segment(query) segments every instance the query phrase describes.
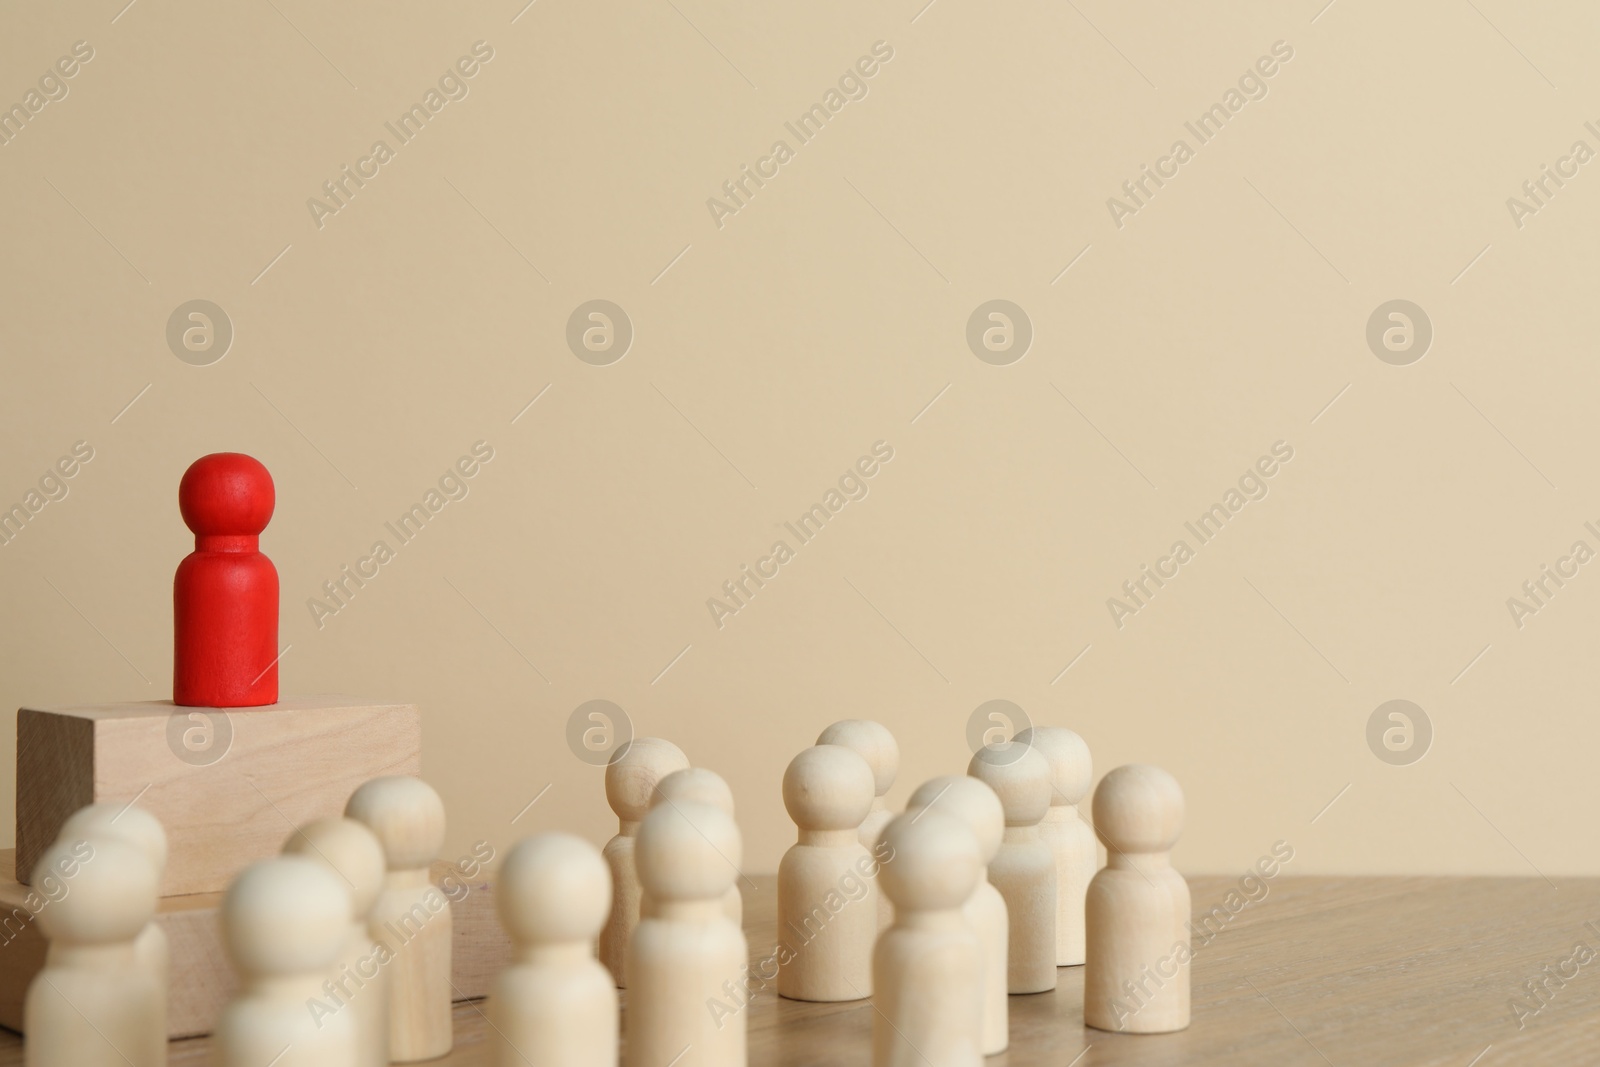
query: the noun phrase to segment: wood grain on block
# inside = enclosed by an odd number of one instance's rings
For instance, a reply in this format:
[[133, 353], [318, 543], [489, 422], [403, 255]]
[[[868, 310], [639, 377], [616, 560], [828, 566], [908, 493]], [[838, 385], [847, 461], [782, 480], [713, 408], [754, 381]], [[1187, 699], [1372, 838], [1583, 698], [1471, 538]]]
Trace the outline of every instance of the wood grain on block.
[[[171, 984], [168, 1005], [168, 1035], [173, 1039], [207, 1034], [237, 985], [224, 951], [218, 914], [222, 893], [205, 893], [159, 899], [155, 921], [167, 934], [170, 950]], [[43, 966], [47, 943], [33, 917], [71, 889], [70, 879], [29, 887], [14, 880], [14, 851], [0, 849], [0, 1026], [20, 1032], [23, 1026], [23, 1004], [28, 985]], [[430, 876], [452, 902], [452, 978], [455, 1000], [470, 1000], [486, 996], [493, 978], [511, 959], [510, 943], [498, 925], [488, 877], [466, 879], [448, 863], [437, 863]]]
[[165, 896], [219, 892], [249, 863], [275, 855], [292, 827], [341, 813], [350, 794], [368, 778], [420, 772], [420, 715], [415, 705], [329, 696], [295, 698], [264, 707], [224, 709], [179, 707], [167, 701], [19, 710], [17, 725], [17, 866], [23, 879], [31, 877], [33, 865], [74, 810], [92, 802], [134, 800], [161, 819], [170, 841], [170, 857], [160, 891]]

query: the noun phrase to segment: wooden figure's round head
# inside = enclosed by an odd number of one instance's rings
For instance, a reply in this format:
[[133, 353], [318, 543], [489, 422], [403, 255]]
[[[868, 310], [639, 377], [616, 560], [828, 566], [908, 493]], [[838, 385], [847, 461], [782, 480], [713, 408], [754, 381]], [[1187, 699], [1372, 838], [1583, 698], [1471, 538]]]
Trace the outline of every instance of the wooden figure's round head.
[[357, 788], [347, 803], [345, 815], [362, 823], [376, 836], [383, 849], [388, 870], [426, 868], [437, 859], [444, 843], [446, 828], [444, 804], [438, 793], [421, 779], [405, 774], [372, 779]]
[[605, 783], [607, 801], [620, 820], [632, 823], [642, 821], [649, 810], [658, 784], [668, 774], [689, 768], [689, 761], [680, 748], [671, 742], [660, 738], [637, 738], [614, 753], [606, 768]]
[[878, 876], [882, 889], [897, 908], [907, 911], [929, 911], [959, 908], [971, 895], [978, 883], [981, 867], [978, 842], [963, 821], [931, 807], [898, 815], [888, 823], [880, 840], [890, 853], [883, 861]]
[[1004, 811], [998, 796], [985, 782], [971, 776], [947, 775], [929, 780], [915, 790], [907, 803], [907, 814], [928, 808], [963, 823], [972, 834], [978, 846], [980, 864], [986, 866], [993, 860], [1002, 842], [1005, 824]]
[[224, 941], [230, 960], [242, 976], [289, 976], [325, 970], [334, 962], [347, 938], [350, 925], [350, 898], [345, 884], [325, 864], [300, 856], [281, 856], [248, 866], [233, 882], [222, 901], [221, 916]]
[[1170, 851], [1180, 836], [1184, 824], [1185, 800], [1179, 783], [1166, 770], [1150, 765], [1130, 764], [1115, 768], [1103, 778], [1095, 792], [1092, 806], [1094, 827], [1100, 839], [1108, 848], [1121, 853], [1157, 853]]
[[146, 809], [122, 803], [102, 802], [80, 808], [67, 819], [57, 837], [72, 842], [87, 839], [109, 838], [126, 841], [139, 848], [156, 873], [158, 881], [164, 873], [168, 857], [168, 842], [164, 828], [158, 818]]
[[[687, 768], [667, 775], [659, 781], [650, 807], [686, 805], [711, 807], [723, 813], [733, 820], [735, 814], [733, 795], [726, 781], [714, 772], [703, 768]], [[737, 823], [734, 821], [735, 831], [731, 845], [721, 848], [725, 857], [737, 872], [742, 865], [742, 835], [737, 832]]]
[[656, 790], [652, 797], [651, 807], [667, 801], [675, 803], [688, 802], [705, 804], [723, 811], [730, 816], [734, 816], [734, 798], [730, 787], [722, 777], [714, 772], [703, 768], [687, 768], [667, 774], [657, 784]]
[[568, 833], [552, 832], [525, 838], [512, 847], [499, 869], [494, 894], [502, 926], [515, 944], [527, 945], [590, 942], [597, 937], [611, 910], [612, 886], [610, 871], [600, 852], [588, 842]]
[[856, 830], [870, 811], [876, 793], [872, 767], [853, 749], [842, 745], [822, 744], [804, 750], [791, 761], [783, 778], [782, 793], [786, 810], [797, 827], [804, 831]]
[[1015, 740], [983, 746], [969, 762], [968, 774], [989, 786], [997, 794], [1005, 813], [1007, 827], [1033, 826], [1042, 821], [1049, 807], [1052, 790], [1050, 764], [1033, 746]]
[[639, 828], [635, 852], [635, 863], [640, 884], [652, 900], [662, 902], [719, 900], [736, 881], [742, 842], [735, 822], [727, 813], [708, 805], [685, 802], [659, 805], [647, 814]]
[[352, 919], [363, 921], [371, 910], [382, 888], [386, 869], [385, 853], [376, 835], [365, 825], [351, 818], [332, 817], [311, 823], [292, 832], [282, 848], [283, 855], [295, 855], [321, 862], [336, 874], [349, 893]]
[[892, 788], [898, 772], [900, 755], [896, 740], [888, 728], [877, 722], [866, 720], [841, 720], [825, 728], [816, 741], [817, 745], [840, 745], [853, 749], [866, 760], [874, 775], [874, 794], [881, 798]]
[[1043, 755], [1050, 766], [1053, 786], [1051, 806], [1074, 806], [1088, 793], [1092, 780], [1092, 758], [1086, 742], [1076, 733], [1066, 728], [1057, 726], [1033, 726], [1018, 732], [1014, 740], [1034, 747]]
[[132, 941], [152, 918], [156, 907], [159, 877], [140, 846], [124, 838], [91, 837], [61, 837], [39, 857], [32, 875], [32, 889], [49, 902], [37, 915], [43, 933], [53, 942], [72, 945], [98, 945]]
[[184, 522], [197, 536], [214, 535], [250, 536], [259, 534], [270, 521], [275, 505], [275, 489], [270, 473], [259, 461], [245, 454], [224, 452], [211, 454], [194, 461], [183, 475], [179, 489], [179, 505]]

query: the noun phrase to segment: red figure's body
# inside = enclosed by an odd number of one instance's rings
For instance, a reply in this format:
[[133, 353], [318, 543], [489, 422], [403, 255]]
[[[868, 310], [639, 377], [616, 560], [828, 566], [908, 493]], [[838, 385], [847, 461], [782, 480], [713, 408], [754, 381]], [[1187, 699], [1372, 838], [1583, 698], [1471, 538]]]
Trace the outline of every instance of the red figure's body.
[[195, 550], [180, 563], [174, 581], [175, 646], [173, 700], [179, 706], [250, 707], [275, 703], [278, 698], [277, 647], [279, 580], [273, 562], [259, 551], [258, 536], [271, 518], [275, 502], [274, 484], [266, 468], [254, 458], [238, 453], [218, 453], [204, 456], [189, 467], [179, 486], [179, 505], [185, 523], [195, 534]]

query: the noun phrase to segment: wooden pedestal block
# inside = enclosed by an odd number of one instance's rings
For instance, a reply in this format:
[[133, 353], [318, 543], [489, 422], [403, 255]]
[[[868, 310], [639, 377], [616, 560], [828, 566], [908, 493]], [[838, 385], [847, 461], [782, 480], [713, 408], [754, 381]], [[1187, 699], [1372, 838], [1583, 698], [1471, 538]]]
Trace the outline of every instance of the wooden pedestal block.
[[415, 705], [326, 696], [293, 699], [255, 708], [220, 709], [179, 707], [165, 701], [18, 711], [16, 867], [21, 879], [29, 878], [39, 855], [53, 843], [62, 824], [76, 809], [96, 801], [136, 802], [162, 820], [169, 841], [169, 860], [161, 888], [163, 897], [220, 892], [247, 864], [276, 854], [293, 828], [316, 819], [340, 815], [349, 796], [363, 782], [382, 775], [420, 773], [421, 718]]
[[[166, 931], [171, 953], [171, 981], [168, 1012], [169, 1037], [173, 1039], [208, 1034], [237, 984], [222, 944], [218, 911], [223, 894], [210, 893], [162, 898], [155, 920]], [[488, 878], [465, 879], [444, 862], [433, 865], [433, 879], [451, 901], [453, 997], [459, 1001], [486, 997], [494, 976], [511, 958], [510, 944], [498, 924]], [[0, 1026], [21, 1032], [26, 988], [43, 965], [48, 943], [33, 916], [52, 905], [43, 888], [31, 889], [13, 880], [13, 851], [0, 851]], [[70, 893], [70, 881], [50, 889], [59, 898], [63, 887]]]

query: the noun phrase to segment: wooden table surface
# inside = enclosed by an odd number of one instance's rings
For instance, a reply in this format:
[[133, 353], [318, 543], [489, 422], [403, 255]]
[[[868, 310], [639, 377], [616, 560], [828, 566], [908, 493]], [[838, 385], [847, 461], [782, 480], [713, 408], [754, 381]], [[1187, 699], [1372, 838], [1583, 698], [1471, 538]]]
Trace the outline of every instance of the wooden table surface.
[[[1241, 911], [1206, 945], [1197, 945], [1193, 974], [1193, 1024], [1181, 1034], [1142, 1036], [1109, 1034], [1082, 1026], [1082, 968], [1063, 968], [1055, 992], [1011, 998], [1011, 1048], [986, 1062], [991, 1067], [1094, 1067], [1101, 1065], [1310, 1065], [1314, 1067], [1471, 1067], [1600, 1065], [1600, 957], [1574, 971], [1573, 950], [1581, 941], [1600, 952], [1600, 879], [1413, 878], [1279, 877], [1268, 884], [1268, 895]], [[769, 992], [753, 1001], [748, 1016], [750, 1067], [868, 1067], [873, 1009], [867, 1001], [823, 1005], [784, 1001]], [[754, 961], [769, 954], [775, 942], [775, 879], [757, 875], [746, 890], [746, 928]], [[488, 1065], [487, 1024], [477, 1002], [455, 1008], [456, 1048], [440, 1065]], [[1190, 883], [1197, 917], [1223, 901], [1236, 879], [1195, 876]], [[1559, 977], [1548, 982], [1543, 1007], [1519, 1026], [1509, 1003], [1519, 995], [1535, 1006], [1522, 987], [1543, 975], [1547, 963]], [[170, 1061], [176, 1067], [207, 1064], [208, 1040], [173, 1042]], [[23, 1064], [20, 1037], [0, 1031], [0, 1067]]]

